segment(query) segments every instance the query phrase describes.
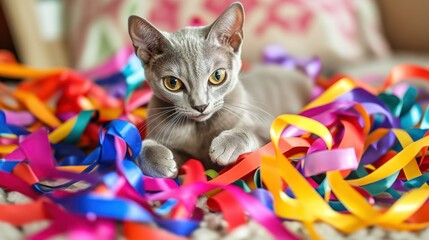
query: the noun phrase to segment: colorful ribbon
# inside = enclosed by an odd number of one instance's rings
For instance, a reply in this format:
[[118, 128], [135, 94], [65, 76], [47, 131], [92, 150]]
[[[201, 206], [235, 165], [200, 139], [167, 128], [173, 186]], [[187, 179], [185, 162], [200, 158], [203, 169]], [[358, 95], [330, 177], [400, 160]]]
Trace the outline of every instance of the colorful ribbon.
[[[203, 219], [203, 211], [197, 203], [202, 196], [207, 197], [207, 207], [222, 214], [228, 223], [228, 233], [246, 223], [250, 218], [262, 225], [277, 239], [297, 239], [282, 224], [283, 220], [301, 221], [314, 239], [323, 238], [313, 229], [314, 222], [324, 222], [347, 234], [369, 226], [377, 226], [398, 230], [419, 230], [428, 226], [428, 163], [426, 155], [429, 144], [428, 128], [429, 114], [421, 100], [425, 93], [414, 87], [406, 87], [403, 91], [395, 90], [393, 85], [409, 78], [429, 79], [429, 70], [417, 66], [403, 65], [394, 68], [381, 89], [372, 88], [350, 78], [336, 78], [328, 81], [318, 80], [321, 90], [299, 115], [284, 114], [274, 120], [271, 130], [272, 141], [254, 152], [241, 156], [237, 162], [219, 173], [204, 169], [198, 160], [190, 160], [181, 167], [179, 179], [161, 179], [144, 176], [134, 160], [140, 152], [143, 134], [138, 127], [145, 118], [145, 105], [152, 95], [146, 85], [139, 89], [144, 79], [140, 66], [129, 49], [124, 49], [114, 58], [98, 68], [83, 74], [67, 69], [38, 70], [9, 61], [0, 62], [0, 75], [8, 77], [27, 78], [14, 90], [0, 83], [0, 91], [10, 100], [1, 102], [0, 121], [0, 187], [20, 192], [35, 201], [24, 205], [0, 204], [0, 220], [19, 226], [31, 222], [49, 219], [51, 223], [49, 227], [29, 237], [31, 239], [44, 239], [66, 232], [71, 239], [86, 237], [101, 239], [114, 239], [119, 233], [130, 239], [142, 238], [187, 239]], [[317, 79], [319, 71], [314, 61], [302, 62], [271, 50], [265, 55], [266, 61], [300, 69]], [[118, 220], [124, 224], [123, 232], [116, 232], [115, 224]], [[390, 199], [380, 198], [379, 194], [384, 192], [391, 195]], [[97, 78], [96, 83], [86, 77]], [[111, 85], [120, 91], [111, 91]]]

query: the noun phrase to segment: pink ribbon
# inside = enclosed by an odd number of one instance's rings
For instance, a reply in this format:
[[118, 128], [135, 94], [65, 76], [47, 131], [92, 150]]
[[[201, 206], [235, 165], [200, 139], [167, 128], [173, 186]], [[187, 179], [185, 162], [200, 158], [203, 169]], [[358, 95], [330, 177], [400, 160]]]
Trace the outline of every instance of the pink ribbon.
[[88, 78], [94, 79], [106, 77], [115, 74], [119, 72], [121, 72], [122, 69], [126, 64], [128, 60], [130, 55], [134, 52], [132, 48], [128, 47], [124, 47], [113, 56], [113, 57], [109, 59], [105, 62], [98, 66], [94, 68], [81, 72], [81, 74]]

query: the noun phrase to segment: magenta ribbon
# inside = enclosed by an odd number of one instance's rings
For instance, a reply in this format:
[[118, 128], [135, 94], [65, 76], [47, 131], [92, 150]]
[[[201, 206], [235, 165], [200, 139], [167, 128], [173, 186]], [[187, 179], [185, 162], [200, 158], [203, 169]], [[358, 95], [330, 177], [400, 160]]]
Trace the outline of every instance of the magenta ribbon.
[[166, 192], [162, 192], [148, 196], [148, 200], [153, 201], [165, 201], [169, 199], [176, 199], [183, 204], [190, 214], [194, 211], [196, 206], [195, 204], [196, 196], [200, 195], [219, 188], [228, 191], [232, 194], [250, 216], [254, 220], [266, 228], [277, 239], [297, 239], [294, 235], [289, 232], [283, 225], [281, 220], [255, 198], [245, 192], [237, 187], [229, 184], [228, 186], [205, 183], [199, 182], [201, 183], [196, 183]]
[[81, 74], [88, 78], [94, 79], [108, 77], [108, 76], [116, 74], [122, 70], [123, 66], [125, 66], [130, 56], [134, 53], [133, 49], [129, 47], [125, 47], [125, 48], [120, 49], [114, 56], [98, 66], [88, 70], [84, 71], [81, 72]]
[[11, 153], [6, 156], [5, 161], [24, 161], [28, 163], [36, 176], [41, 180], [46, 179], [46, 180], [62, 178], [63, 179], [69, 179], [75, 181], [83, 180], [89, 183], [94, 183], [98, 181], [97, 179], [98, 177], [94, 175], [90, 175], [82, 173], [76, 173], [65, 171], [61, 171], [56, 169], [56, 165], [55, 160], [51, 154], [51, 147], [48, 138], [47, 132], [43, 129], [40, 129], [25, 138], [20, 144], [18, 148]]

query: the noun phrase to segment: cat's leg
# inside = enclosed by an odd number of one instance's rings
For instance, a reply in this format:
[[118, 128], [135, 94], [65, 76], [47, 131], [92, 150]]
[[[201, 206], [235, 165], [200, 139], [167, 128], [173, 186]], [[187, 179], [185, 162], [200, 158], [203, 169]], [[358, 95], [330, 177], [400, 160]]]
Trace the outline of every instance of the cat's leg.
[[235, 129], [227, 130], [222, 132], [215, 138], [213, 140], [210, 147], [209, 152], [210, 157], [213, 162], [223, 166], [228, 165], [235, 162], [240, 155], [244, 153], [253, 151], [259, 148], [262, 144], [262, 139], [252, 131], [245, 130], [238, 128], [233, 128]]
[[178, 173], [178, 169], [177, 164], [175, 160], [173, 152], [168, 148], [163, 145], [156, 142], [156, 141], [149, 139], [143, 140], [143, 147], [140, 155], [137, 160], [137, 163], [142, 170], [144, 174], [149, 176], [156, 177], [172, 178], [176, 177]]

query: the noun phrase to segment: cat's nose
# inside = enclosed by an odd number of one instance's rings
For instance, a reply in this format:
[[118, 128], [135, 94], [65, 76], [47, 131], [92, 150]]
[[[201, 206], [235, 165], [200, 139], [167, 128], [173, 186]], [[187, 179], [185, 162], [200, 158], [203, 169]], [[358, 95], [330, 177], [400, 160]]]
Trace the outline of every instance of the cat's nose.
[[203, 104], [205, 105], [192, 106], [192, 108], [200, 112], [201, 113], [203, 113], [206, 108], [207, 108], [208, 104]]

